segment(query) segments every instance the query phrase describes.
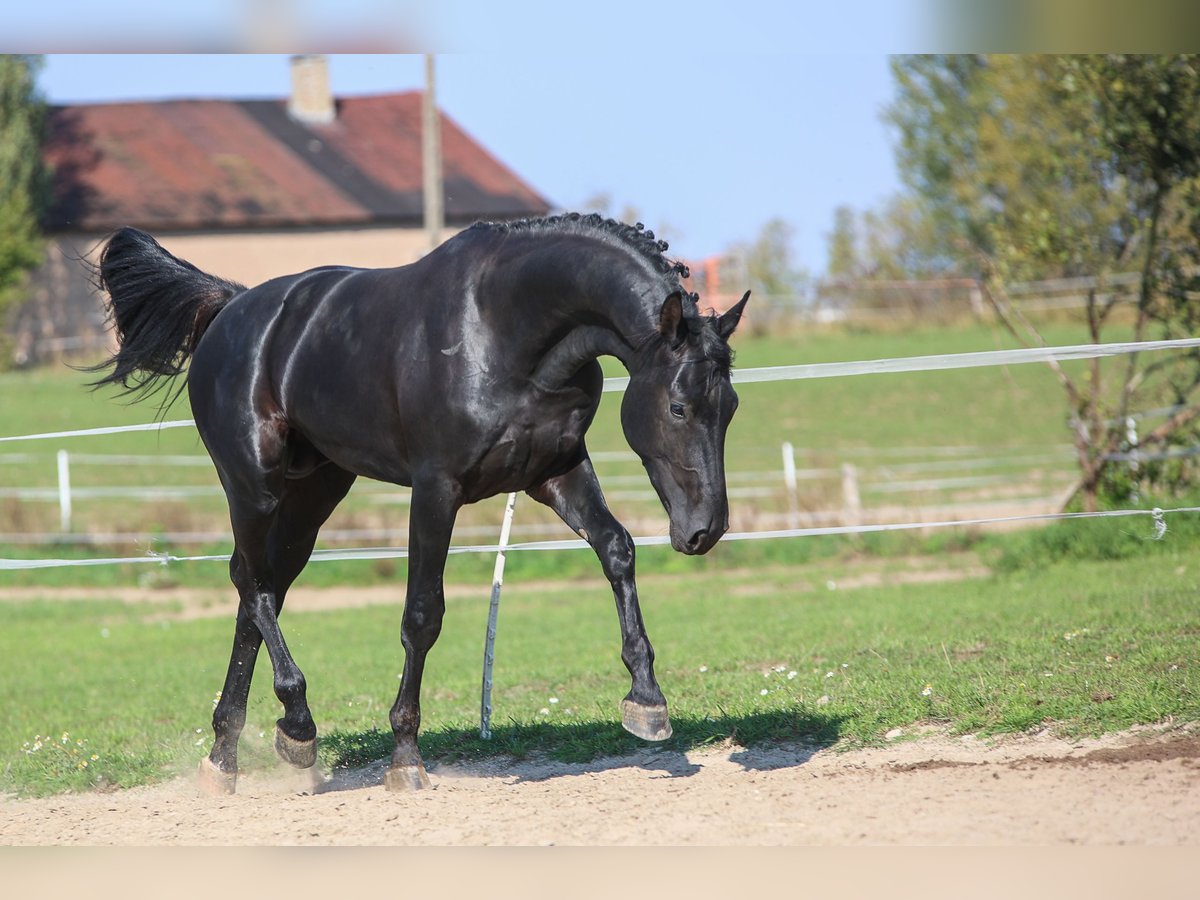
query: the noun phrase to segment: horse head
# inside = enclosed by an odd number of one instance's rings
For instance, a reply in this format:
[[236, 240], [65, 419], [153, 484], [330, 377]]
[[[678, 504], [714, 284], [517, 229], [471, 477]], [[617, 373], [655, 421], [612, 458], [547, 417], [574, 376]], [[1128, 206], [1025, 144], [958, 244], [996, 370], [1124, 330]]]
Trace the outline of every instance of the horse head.
[[670, 520], [670, 536], [673, 549], [690, 555], [707, 553], [728, 529], [728, 505], [724, 464], [725, 434], [739, 402], [730, 380], [731, 353], [727, 342], [739, 323], [750, 292], [721, 316], [700, 316], [691, 297], [677, 290], [667, 297], [659, 314], [657, 333], [642, 346], [620, 409], [623, 429], [631, 448], [638, 454]]

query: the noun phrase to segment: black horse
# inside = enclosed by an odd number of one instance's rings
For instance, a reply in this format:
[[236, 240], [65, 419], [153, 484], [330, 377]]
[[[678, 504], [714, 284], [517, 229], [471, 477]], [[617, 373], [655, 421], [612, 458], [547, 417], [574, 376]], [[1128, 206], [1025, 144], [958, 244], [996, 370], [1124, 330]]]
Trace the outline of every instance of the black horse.
[[401, 636], [405, 659], [399, 694], [389, 716], [396, 742], [385, 781], [390, 790], [429, 786], [417, 744], [420, 684], [426, 655], [439, 635], [444, 612], [443, 571], [456, 513], [462, 505], [506, 492], [523, 491], [551, 508], [594, 549], [613, 588], [632, 687], [622, 704], [623, 727], [646, 740], [664, 740], [672, 734], [665, 699], [656, 681], [634, 582], [634, 543], [606, 506], [583, 439], [602, 396], [601, 354], [616, 356], [631, 374], [620, 411], [623, 429], [669, 515], [671, 544], [685, 554], [705, 554], [728, 528], [723, 439], [738, 402], [730, 381], [729, 343], [750, 293], [724, 315], [702, 315], [680, 282], [687, 268], [662, 256], [668, 245], [638, 226], [576, 214], [503, 224], [477, 223], [412, 265], [379, 270], [327, 266], [248, 288], [209, 275], [166, 251], [148, 234], [126, 227], [109, 239], [97, 271], [120, 342], [100, 381], [148, 394], [189, 365], [188, 385], [195, 421], [227, 495], [235, 544], [229, 567], [240, 601], [229, 668], [213, 719], [215, 743], [201, 766], [202, 783], [212, 792], [235, 791], [238, 741], [257, 652], [265, 641], [284, 714], [277, 724], [275, 746], [282, 759], [301, 769], [316, 763], [316, 728], [306, 700], [306, 684], [277, 623], [286, 592], [310, 557], [319, 529], [359, 475], [411, 487], [409, 567]]

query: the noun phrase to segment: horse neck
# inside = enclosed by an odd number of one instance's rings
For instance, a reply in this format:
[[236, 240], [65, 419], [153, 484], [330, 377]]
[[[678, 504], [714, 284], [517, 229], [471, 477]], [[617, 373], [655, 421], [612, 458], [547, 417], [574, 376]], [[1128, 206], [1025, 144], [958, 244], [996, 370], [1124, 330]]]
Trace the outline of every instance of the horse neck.
[[611, 244], [601, 239], [580, 236], [560, 259], [567, 261], [567, 279], [570, 310], [572, 317], [606, 328], [632, 348], [639, 346], [656, 327], [660, 307], [670, 291], [662, 274], [656, 271], [653, 264], [628, 248]]
[[[660, 288], [661, 277], [649, 272], [646, 265], [608, 245], [589, 249], [600, 252], [580, 266], [578, 255], [567, 265], [553, 265], [555, 288], [559, 301], [556, 341], [538, 366], [535, 379], [546, 385], [564, 382], [585, 363], [603, 355], [614, 355], [632, 372], [637, 364], [638, 350], [655, 330], [657, 308], [653, 308], [653, 299], [660, 291], [666, 296], [665, 288]], [[561, 327], [563, 319], [574, 324], [564, 335]]]

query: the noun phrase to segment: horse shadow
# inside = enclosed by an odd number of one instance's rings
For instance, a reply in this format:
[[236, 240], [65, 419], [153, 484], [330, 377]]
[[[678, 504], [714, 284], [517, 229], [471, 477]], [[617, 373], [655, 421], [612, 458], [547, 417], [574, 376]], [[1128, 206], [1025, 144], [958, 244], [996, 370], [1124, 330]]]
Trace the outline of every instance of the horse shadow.
[[[536, 783], [632, 768], [644, 770], [649, 778], [689, 778], [702, 771], [706, 763], [695, 760], [693, 755], [714, 749], [728, 750], [727, 760], [747, 772], [776, 770], [804, 765], [819, 751], [833, 745], [840, 739], [842, 716], [773, 711], [755, 714], [673, 718], [674, 736], [659, 744], [648, 744], [624, 732], [617, 723], [515, 724], [494, 728], [491, 740], [481, 740], [477, 729], [447, 729], [430, 732], [422, 736], [422, 751], [432, 777], [475, 777], [496, 778], [510, 784]], [[373, 729], [367, 732], [334, 734], [323, 739], [322, 756], [331, 767], [331, 777], [316, 790], [321, 793], [381, 785], [391, 750], [391, 733]]]

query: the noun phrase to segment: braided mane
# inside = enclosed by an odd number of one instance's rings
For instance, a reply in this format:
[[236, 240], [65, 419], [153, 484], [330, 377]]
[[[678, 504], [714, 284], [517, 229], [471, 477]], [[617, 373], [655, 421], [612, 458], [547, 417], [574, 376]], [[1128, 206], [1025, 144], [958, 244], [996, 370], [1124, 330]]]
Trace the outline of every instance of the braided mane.
[[[629, 248], [651, 263], [659, 274], [680, 279], [689, 277], [689, 269], [683, 262], [666, 258], [667, 242], [658, 238], [640, 222], [630, 225], [595, 213], [585, 214], [574, 212], [559, 215], [498, 222], [476, 222], [471, 229], [486, 229], [499, 232], [549, 232], [594, 235]], [[733, 364], [733, 351], [716, 330], [716, 316], [701, 313], [698, 306], [699, 294], [683, 291], [684, 321], [690, 333], [699, 345], [704, 358], [714, 363], [722, 373], [728, 374]]]
[[669, 246], [667, 241], [656, 238], [653, 231], [648, 229], [640, 222], [630, 225], [595, 213], [583, 214], [573, 212], [554, 216], [522, 219], [502, 222], [477, 222], [472, 228], [484, 228], [501, 232], [542, 231], [579, 234], [590, 234], [611, 238], [633, 250], [652, 263], [661, 274], [688, 278], [690, 271], [684, 263], [669, 259], [664, 255]]

